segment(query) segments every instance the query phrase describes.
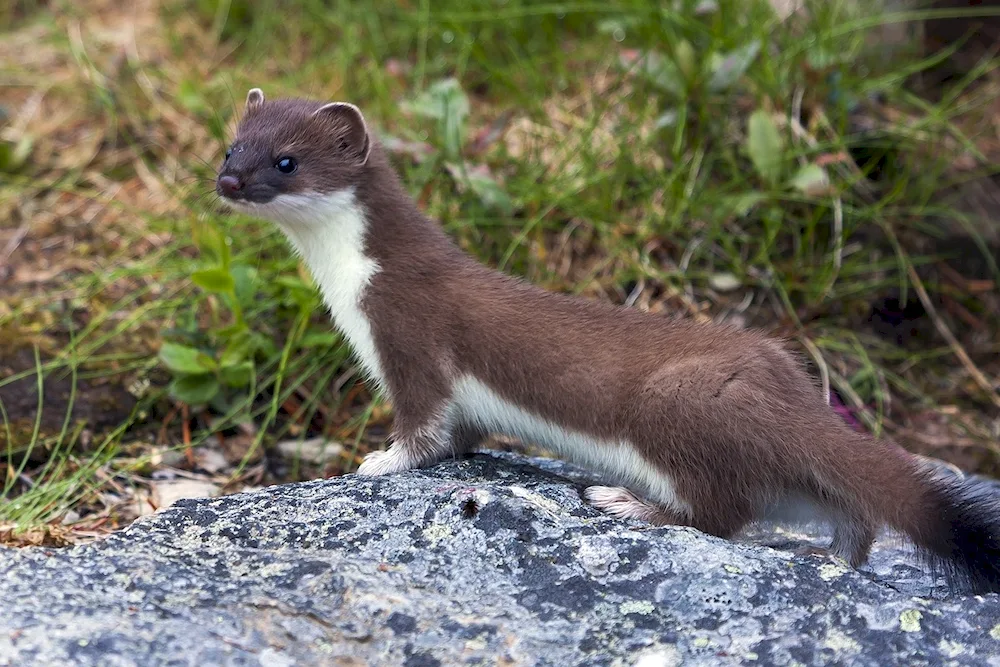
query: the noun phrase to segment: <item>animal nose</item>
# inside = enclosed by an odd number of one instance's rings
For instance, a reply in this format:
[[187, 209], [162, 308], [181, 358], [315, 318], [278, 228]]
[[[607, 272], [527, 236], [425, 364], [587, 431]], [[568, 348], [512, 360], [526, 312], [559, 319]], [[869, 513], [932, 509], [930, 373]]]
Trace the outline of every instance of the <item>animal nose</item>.
[[218, 183], [223, 194], [231, 196], [235, 194], [242, 189], [243, 184], [237, 177], [230, 175], [226, 175], [219, 178]]

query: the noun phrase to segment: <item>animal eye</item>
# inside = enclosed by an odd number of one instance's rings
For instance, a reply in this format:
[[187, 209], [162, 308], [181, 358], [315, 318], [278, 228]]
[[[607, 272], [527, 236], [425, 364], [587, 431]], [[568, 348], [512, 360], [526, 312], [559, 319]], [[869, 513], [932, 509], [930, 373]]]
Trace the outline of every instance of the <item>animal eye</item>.
[[233, 151], [232, 146], [228, 147], [225, 153], [225, 159], [229, 159], [233, 152]]
[[295, 171], [297, 167], [297, 163], [293, 158], [287, 157], [279, 159], [275, 164], [275, 168], [285, 174], [289, 174]]

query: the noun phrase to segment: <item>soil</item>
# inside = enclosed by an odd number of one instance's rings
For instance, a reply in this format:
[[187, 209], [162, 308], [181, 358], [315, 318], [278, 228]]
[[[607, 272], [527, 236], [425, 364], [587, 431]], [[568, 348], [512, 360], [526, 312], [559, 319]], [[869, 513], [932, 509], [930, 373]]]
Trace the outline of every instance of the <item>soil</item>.
[[[78, 379], [74, 385], [72, 376], [65, 369], [49, 372], [42, 382], [43, 402], [39, 431], [42, 437], [59, 435], [69, 412], [69, 429], [81, 428], [81, 442], [84, 446], [94, 437], [108, 432], [127, 420], [136, 403], [136, 398], [117, 382], [112, 379]], [[0, 399], [8, 416], [14, 448], [24, 448], [30, 443], [38, 412], [38, 379], [35, 372], [25, 377], [0, 387]], [[0, 363], [0, 378], [35, 370], [34, 352], [29, 348], [24, 347], [4, 354]], [[7, 433], [0, 431], [0, 444], [6, 446]]]

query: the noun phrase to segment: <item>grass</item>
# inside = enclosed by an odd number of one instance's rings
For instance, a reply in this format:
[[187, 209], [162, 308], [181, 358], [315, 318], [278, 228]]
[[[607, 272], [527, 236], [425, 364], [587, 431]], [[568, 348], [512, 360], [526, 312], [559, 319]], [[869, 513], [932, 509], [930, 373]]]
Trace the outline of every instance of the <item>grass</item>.
[[[999, 162], [996, 59], [987, 58], [928, 93], [919, 84], [949, 53], [919, 53], [911, 41], [887, 42], [887, 29], [934, 15], [925, 11], [884, 14], [860, 2], [809, 3], [802, 13], [780, 18], [766, 0], [660, 3], [527, 2], [523, 0], [354, 3], [198, 0], [16, 4], [0, 13], [4, 124], [0, 128], [0, 368], [4, 473], [0, 474], [0, 541], [59, 544], [94, 536], [152, 510], [165, 479], [206, 482], [218, 492], [349, 471], [385, 437], [392, 410], [358, 383], [345, 348], [326, 318], [310, 278], [268, 226], [219, 211], [211, 182], [249, 87], [261, 86], [269, 97], [297, 95], [356, 102], [391, 147], [412, 194], [468, 250], [486, 262], [551, 288], [700, 319], [736, 320], [796, 339], [817, 373], [867, 429], [888, 433], [910, 448], [989, 475], [998, 472], [1000, 285], [995, 236], [974, 206], [957, 207]], [[311, 462], [280, 455], [279, 443], [319, 436], [337, 443], [330, 459]], [[897, 299], [906, 318], [876, 314], [886, 299]]]

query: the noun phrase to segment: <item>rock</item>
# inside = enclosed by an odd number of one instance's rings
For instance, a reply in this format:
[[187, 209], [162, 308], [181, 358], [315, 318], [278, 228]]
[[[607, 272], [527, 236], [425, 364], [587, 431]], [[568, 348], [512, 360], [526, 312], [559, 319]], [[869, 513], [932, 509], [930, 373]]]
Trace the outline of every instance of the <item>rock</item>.
[[290, 461], [299, 460], [317, 465], [321, 465], [333, 460], [340, 458], [344, 451], [343, 444], [320, 437], [302, 441], [296, 440], [283, 441], [276, 444], [276, 448], [284, 458]]
[[710, 287], [718, 291], [725, 292], [729, 292], [738, 289], [742, 284], [739, 278], [731, 273], [723, 272], [710, 275], [708, 279]]
[[1000, 648], [1000, 597], [955, 597], [915, 566], [906, 552], [880, 539], [869, 566], [858, 572], [830, 560], [792, 556], [791, 548], [801, 546], [801, 535], [759, 528], [737, 543], [709, 537], [692, 529], [651, 526], [609, 518], [581, 502], [586, 475], [562, 463], [495, 452], [379, 479], [347, 476], [210, 499], [184, 500], [98, 543], [67, 549], [0, 550], [0, 665], [317, 665], [616, 665], [823, 664], [890, 665], [996, 664]]

